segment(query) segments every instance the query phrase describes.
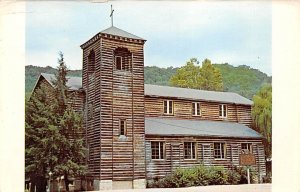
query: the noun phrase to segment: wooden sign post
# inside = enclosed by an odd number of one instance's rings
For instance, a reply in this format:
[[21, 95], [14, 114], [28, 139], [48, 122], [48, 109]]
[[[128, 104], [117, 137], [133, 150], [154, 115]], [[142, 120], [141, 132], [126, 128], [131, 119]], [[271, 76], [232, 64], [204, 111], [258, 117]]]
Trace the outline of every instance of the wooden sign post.
[[247, 176], [248, 184], [250, 184], [250, 173], [249, 166], [254, 165], [256, 164], [255, 157], [255, 155], [251, 154], [240, 154], [240, 165], [243, 166], [247, 166]]

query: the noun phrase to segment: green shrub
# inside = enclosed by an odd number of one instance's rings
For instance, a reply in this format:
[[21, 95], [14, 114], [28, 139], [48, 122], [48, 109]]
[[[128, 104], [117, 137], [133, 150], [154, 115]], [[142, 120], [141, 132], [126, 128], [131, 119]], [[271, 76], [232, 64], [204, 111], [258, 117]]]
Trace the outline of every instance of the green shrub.
[[[244, 167], [234, 167], [230, 170], [224, 169], [223, 167], [199, 165], [195, 167], [187, 169], [177, 168], [173, 173], [169, 174], [165, 177], [160, 179], [156, 177], [154, 180], [147, 183], [147, 187], [152, 188], [171, 188], [186, 187], [197, 186], [216, 185], [239, 184], [243, 183], [247, 183], [247, 169]], [[250, 172], [251, 184], [257, 177], [255, 169], [250, 168]]]
[[229, 184], [233, 184], [234, 185], [239, 184], [240, 180], [241, 180], [241, 176], [240, 173], [236, 172], [238, 171], [232, 170], [228, 170], [228, 180], [227, 180]]

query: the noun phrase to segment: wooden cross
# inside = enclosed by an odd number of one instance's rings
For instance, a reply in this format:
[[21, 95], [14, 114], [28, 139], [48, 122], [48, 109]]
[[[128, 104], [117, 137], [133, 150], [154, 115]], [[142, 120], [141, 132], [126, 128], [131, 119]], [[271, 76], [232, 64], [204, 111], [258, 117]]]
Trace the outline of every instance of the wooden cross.
[[113, 27], [113, 13], [114, 11], [112, 5], [111, 6], [111, 13], [110, 15], [111, 19], [111, 23]]

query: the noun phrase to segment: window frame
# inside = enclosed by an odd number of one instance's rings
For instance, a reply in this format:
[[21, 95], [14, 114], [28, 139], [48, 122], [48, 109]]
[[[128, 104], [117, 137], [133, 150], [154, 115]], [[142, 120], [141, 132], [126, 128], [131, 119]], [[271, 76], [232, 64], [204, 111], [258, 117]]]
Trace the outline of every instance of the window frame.
[[[124, 70], [123, 66], [122, 57], [123, 56], [115, 56], [115, 66], [116, 70]], [[118, 69], [117, 57], [118, 58], [120, 58], [120, 63], [121, 61], [120, 65], [120, 69]]]
[[[150, 141], [151, 155], [151, 160], [157, 161], [158, 160], [165, 160], [165, 142], [163, 141]], [[153, 150], [158, 150], [158, 158], [153, 158], [155, 157], [157, 157], [155, 156], [157, 155], [153, 156]], [[157, 149], [153, 149], [154, 145], [152, 144], [157, 143], [158, 143], [158, 149], [156, 148]]]
[[[119, 122], [119, 136], [126, 136], [127, 132], [127, 123], [126, 119], [120, 119]], [[124, 132], [124, 134], [120, 134], [122, 133], [122, 126], [121, 128], [122, 123], [123, 121], [124, 128], [123, 126]]]
[[[226, 152], [227, 148], [227, 147], [225, 142], [214, 142], [213, 146], [214, 148], [213, 147], [214, 151], [214, 159], [217, 160], [225, 160], [227, 156]], [[216, 152], [217, 150], [220, 151], [220, 156], [218, 155], [217, 157]], [[218, 147], [216, 150], [216, 145], [218, 145]]]
[[[163, 114], [168, 115], [173, 115], [174, 113], [174, 101], [172, 100], [163, 100]], [[167, 104], [166, 108], [167, 106], [167, 114], [165, 111], [165, 101]], [[171, 114], [170, 111], [170, 105], [171, 107]], [[171, 105], [169, 104], [172, 103]]]
[[[248, 150], [248, 151], [249, 154], [253, 154], [253, 147], [252, 143], [241, 143], [241, 152], [245, 154], [246, 154], [248, 153], [244, 152], [244, 150]], [[246, 149], [243, 149], [243, 145], [246, 145]]]
[[[228, 112], [228, 108], [227, 104], [219, 104], [219, 117], [222, 118], [227, 118]], [[225, 111], [224, 109], [225, 106]], [[221, 116], [220, 114], [221, 111]]]
[[[201, 116], [201, 106], [200, 102], [192, 102], [192, 116]], [[198, 110], [199, 110], [199, 114], [197, 114]], [[199, 108], [198, 107], [199, 104]]]
[[[197, 158], [197, 146], [196, 144], [198, 143], [194, 142], [184, 142], [184, 159], [187, 160], [196, 160]], [[189, 152], [190, 149], [190, 154], [186, 154], [186, 144], [191, 144], [187, 147]], [[189, 157], [186, 156], [190, 155], [189, 156]]]

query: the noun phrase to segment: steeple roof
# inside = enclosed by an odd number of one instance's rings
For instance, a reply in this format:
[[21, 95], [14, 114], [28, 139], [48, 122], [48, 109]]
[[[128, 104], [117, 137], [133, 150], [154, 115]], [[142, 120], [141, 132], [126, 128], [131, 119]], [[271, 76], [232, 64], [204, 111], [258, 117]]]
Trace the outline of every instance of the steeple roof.
[[102, 31], [101, 31], [94, 36], [86, 42], [81, 45], [81, 48], [84, 48], [88, 46], [97, 40], [102, 36], [113, 36], [108, 38], [112, 38], [117, 39], [122, 39], [126, 41], [131, 42], [144, 43], [146, 40], [142, 38], [125, 31], [116, 27], [112, 26], [108, 28]]
[[137, 36], [123, 30], [113, 26], [112, 26], [108, 28], [100, 32], [100, 33], [105, 34], [113, 35], [123, 37], [134, 39], [145, 40], [142, 38]]

